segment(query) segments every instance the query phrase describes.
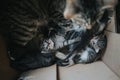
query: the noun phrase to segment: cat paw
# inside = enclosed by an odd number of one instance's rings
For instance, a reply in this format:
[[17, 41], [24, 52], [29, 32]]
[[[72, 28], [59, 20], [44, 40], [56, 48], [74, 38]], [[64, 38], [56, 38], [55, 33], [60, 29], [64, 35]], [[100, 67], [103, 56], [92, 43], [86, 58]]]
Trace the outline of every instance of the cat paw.
[[56, 56], [55, 54], [56, 58], [57, 58], [61, 60], [63, 60], [67, 57], [66, 56], [64, 53], [60, 52], [56, 52]]
[[48, 49], [53, 49], [54, 47], [54, 43], [50, 38], [48, 41]]
[[43, 42], [43, 44], [42, 49], [47, 50], [48, 50], [54, 49], [54, 42], [50, 39], [46, 40]]
[[69, 61], [67, 60], [59, 60], [55, 63], [59, 66], [68, 66], [69, 65]]

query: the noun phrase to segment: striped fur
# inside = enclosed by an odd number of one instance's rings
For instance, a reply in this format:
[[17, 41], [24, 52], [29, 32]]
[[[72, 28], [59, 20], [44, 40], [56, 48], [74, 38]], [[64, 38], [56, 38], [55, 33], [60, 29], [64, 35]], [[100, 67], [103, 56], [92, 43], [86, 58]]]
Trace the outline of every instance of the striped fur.
[[[111, 18], [113, 15], [114, 9], [117, 2], [117, 0], [66, 0], [66, 6], [64, 12], [64, 17], [67, 19], [73, 20], [71, 21], [76, 24], [85, 29], [86, 29], [85, 33], [81, 36], [81, 40], [77, 43], [70, 46], [70, 51], [64, 60], [60, 61], [59, 64], [61, 65], [68, 64], [69, 62], [70, 57], [73, 57], [74, 53], [76, 53], [86, 48], [86, 47], [90, 42], [90, 40], [94, 37], [92, 36], [97, 36], [105, 33], [104, 32], [104, 31], [109, 23], [110, 23], [111, 19]], [[87, 48], [84, 52], [84, 54], [88, 55], [90, 53], [88, 52], [89, 50], [91, 55], [92, 54], [97, 53], [92, 49]], [[76, 32], [78, 31], [79, 33], [78, 26], [74, 26], [76, 27]], [[88, 58], [86, 57], [85, 57], [86, 59]], [[88, 62], [90, 61], [88, 60], [87, 60]], [[104, 40], [103, 43], [104, 45]], [[93, 56], [95, 56], [94, 54]], [[84, 59], [84, 56], [83, 57]], [[84, 63], [84, 60], [83, 61]]]
[[[63, 11], [64, 6], [63, 2], [66, 2], [63, 0], [50, 0], [52, 1], [44, 0], [45, 1], [37, 0], [13, 0], [9, 3], [8, 7], [8, 11], [4, 14], [6, 14], [5, 17], [6, 15], [6, 20], [4, 24], [6, 24], [3, 26], [6, 26], [8, 28], [9, 32], [9, 34], [8, 32], [10, 39], [11, 37], [11, 42], [24, 46], [31, 40], [38, 35], [38, 30], [42, 25], [46, 25], [48, 20], [51, 19], [52, 19], [57, 22], [61, 20], [62, 17], [63, 19], [63, 16], [61, 15]], [[62, 4], [63, 4], [61, 8], [60, 5]], [[59, 3], [57, 6], [56, 3]]]
[[42, 44], [43, 40], [49, 38], [49, 36], [47, 33], [47, 28], [52, 25], [48, 23], [50, 22], [48, 21], [54, 21], [60, 25], [65, 25], [63, 24], [62, 23], [67, 20], [65, 18], [64, 20], [63, 13], [62, 15], [65, 5], [65, 0], [10, 0], [6, 6], [7, 7], [6, 11], [3, 12], [2, 18], [0, 18], [1, 22], [0, 33], [3, 33], [5, 36], [7, 40], [8, 46], [8, 50], [10, 55], [12, 59], [11, 62], [13, 67], [18, 69], [21, 70], [27, 70], [36, 68], [40, 67], [44, 67], [49, 66], [55, 63], [55, 58], [53, 54], [52, 53], [44, 54], [41, 53], [41, 49], [40, 45]]

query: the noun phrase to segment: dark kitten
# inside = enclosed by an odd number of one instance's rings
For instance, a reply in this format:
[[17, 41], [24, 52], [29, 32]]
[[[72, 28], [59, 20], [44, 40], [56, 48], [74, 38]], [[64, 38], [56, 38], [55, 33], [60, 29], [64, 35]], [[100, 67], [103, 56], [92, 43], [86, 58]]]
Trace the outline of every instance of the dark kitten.
[[45, 0], [10, 0], [9, 2], [8, 0], [8, 5], [6, 5], [6, 9], [3, 13], [2, 11], [2, 15], [0, 18], [0, 31], [6, 39], [8, 47], [8, 52], [11, 57], [11, 65], [15, 68], [21, 70], [27, 70], [39, 67], [49, 66], [55, 63], [55, 58], [53, 54], [51, 53], [43, 54], [42, 55], [40, 46], [44, 39], [46, 39], [50, 36], [52, 36], [52, 34], [48, 35], [45, 34], [48, 34], [46, 28], [51, 25], [48, 25], [50, 20], [56, 21], [59, 25], [60, 24], [65, 21], [65, 20], [62, 13], [63, 13], [64, 8], [65, 4], [65, 0], [49, 0], [51, 1]]

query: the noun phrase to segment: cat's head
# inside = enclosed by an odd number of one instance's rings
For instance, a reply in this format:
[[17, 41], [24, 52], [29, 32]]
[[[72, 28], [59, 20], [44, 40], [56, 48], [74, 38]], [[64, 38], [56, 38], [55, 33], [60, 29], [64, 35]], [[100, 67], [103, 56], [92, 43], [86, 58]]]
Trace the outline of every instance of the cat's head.
[[70, 19], [74, 22], [88, 29], [91, 29], [92, 28], [92, 24], [94, 24], [94, 22], [100, 19], [103, 15], [104, 10], [109, 9], [107, 8], [112, 9], [113, 9], [117, 2], [117, 0], [66, 0], [66, 6], [64, 12], [64, 16], [66, 19]]
[[90, 45], [94, 48], [97, 53], [99, 52], [99, 50], [106, 48], [107, 44], [107, 39], [105, 35], [100, 35], [93, 37], [90, 41]]

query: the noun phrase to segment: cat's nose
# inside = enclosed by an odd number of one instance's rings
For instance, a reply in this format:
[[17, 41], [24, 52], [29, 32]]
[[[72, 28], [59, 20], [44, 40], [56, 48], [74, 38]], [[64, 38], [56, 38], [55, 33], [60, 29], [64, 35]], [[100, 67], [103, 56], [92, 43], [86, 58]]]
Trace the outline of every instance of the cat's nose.
[[64, 18], [66, 19], [70, 19], [74, 17], [72, 16], [74, 16], [72, 12], [68, 11], [64, 11]]
[[70, 19], [74, 16], [71, 14], [64, 14], [64, 18], [66, 19]]

